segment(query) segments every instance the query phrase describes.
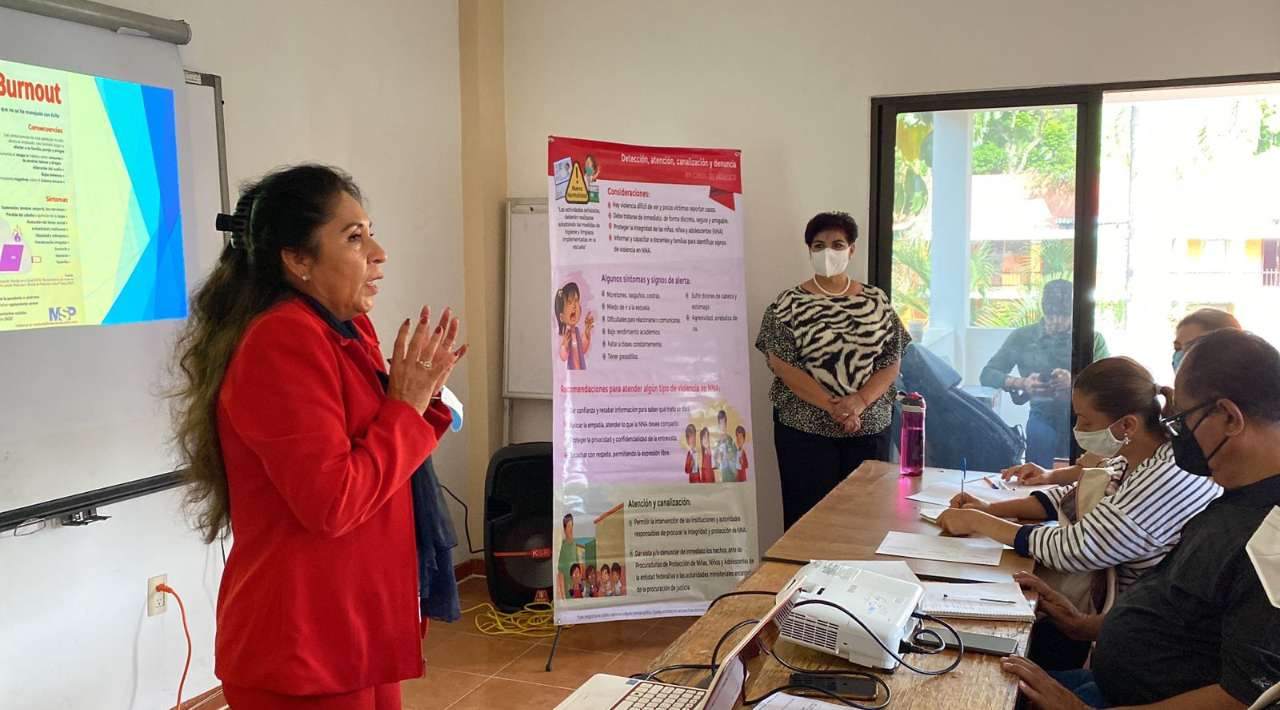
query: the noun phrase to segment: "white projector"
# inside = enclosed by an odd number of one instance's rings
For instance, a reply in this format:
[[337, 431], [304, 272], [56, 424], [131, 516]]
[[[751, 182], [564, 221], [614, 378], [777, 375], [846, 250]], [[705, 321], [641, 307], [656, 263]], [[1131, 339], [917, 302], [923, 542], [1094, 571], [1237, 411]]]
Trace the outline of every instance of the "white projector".
[[780, 625], [780, 635], [796, 644], [844, 658], [858, 665], [887, 670], [894, 670], [899, 662], [872, 639], [862, 627], [840, 610], [827, 605], [813, 604], [796, 607], [800, 602], [808, 600], [825, 600], [851, 612], [876, 635], [885, 647], [899, 654], [901, 641], [912, 634], [918, 625], [912, 616], [923, 594], [923, 588], [918, 584], [860, 569], [853, 564], [836, 561], [814, 561], [802, 568], [783, 589], [790, 589], [798, 580], [802, 587], [794, 600], [793, 606]]

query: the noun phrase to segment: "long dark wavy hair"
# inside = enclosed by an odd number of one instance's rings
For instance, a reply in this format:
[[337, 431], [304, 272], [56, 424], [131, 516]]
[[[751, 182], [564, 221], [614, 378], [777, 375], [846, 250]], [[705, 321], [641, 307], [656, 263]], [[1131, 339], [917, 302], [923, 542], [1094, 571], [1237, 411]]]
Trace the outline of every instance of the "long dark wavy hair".
[[316, 255], [316, 229], [330, 219], [335, 199], [342, 192], [362, 201], [361, 193], [350, 176], [334, 167], [307, 164], [279, 169], [242, 188], [233, 222], [238, 226], [212, 272], [192, 295], [190, 316], [176, 343], [175, 362], [178, 384], [172, 392], [175, 442], [185, 465], [187, 512], [207, 543], [213, 542], [230, 525], [230, 500], [217, 426], [217, 400], [229, 362], [245, 331], [254, 319], [293, 292], [285, 277], [281, 251], [290, 250]]

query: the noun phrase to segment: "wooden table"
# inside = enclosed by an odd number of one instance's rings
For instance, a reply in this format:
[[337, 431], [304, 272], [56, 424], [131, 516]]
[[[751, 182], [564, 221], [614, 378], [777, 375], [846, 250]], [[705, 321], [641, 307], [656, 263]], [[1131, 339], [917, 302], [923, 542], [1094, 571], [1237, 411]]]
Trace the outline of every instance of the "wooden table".
[[[896, 465], [870, 462], [857, 470], [785, 534], [768, 552], [762, 566], [736, 589], [776, 592], [810, 559], [902, 559], [879, 556], [874, 553], [886, 531], [937, 532], [936, 528], [918, 519], [919, 504], [904, 499], [921, 488], [919, 479], [899, 479]], [[891, 710], [947, 708], [1013, 708], [1017, 697], [1016, 680], [1001, 671], [998, 657], [969, 653], [955, 671], [942, 676], [923, 676], [902, 668], [892, 673], [880, 673], [892, 690]], [[649, 670], [681, 663], [708, 663], [715, 644], [730, 627], [742, 620], [760, 617], [774, 604], [772, 595], [730, 597], [719, 602], [652, 663]], [[1025, 655], [1030, 633], [1030, 623], [968, 620], [947, 620], [959, 630], [1015, 638], [1020, 652]], [[774, 651], [793, 665], [810, 668], [856, 669], [851, 663], [779, 639]], [[754, 698], [789, 681], [789, 671], [772, 659], [766, 659], [747, 683], [747, 697]], [[916, 560], [907, 561], [922, 576], [965, 578], [974, 576], [973, 566]], [[953, 651], [931, 656], [913, 654], [907, 659], [920, 668], [943, 668], [954, 659]], [[663, 673], [662, 681], [687, 684], [706, 680], [707, 671]], [[1008, 572], [1031, 568], [1031, 561], [1006, 550], [999, 569]], [[722, 655], [740, 636], [736, 635], [722, 647]]]
[[903, 560], [921, 577], [973, 581], [1000, 581], [1017, 570], [1033, 571], [1035, 561], [1005, 550], [998, 568], [883, 556], [875, 553], [887, 531], [895, 531], [936, 535], [940, 532], [938, 527], [921, 519], [919, 514], [922, 506], [929, 506], [905, 498], [920, 491], [930, 480], [919, 477], [900, 477], [897, 464], [869, 461], [858, 468], [784, 534], [765, 554], [764, 560], [803, 563], [816, 559]]

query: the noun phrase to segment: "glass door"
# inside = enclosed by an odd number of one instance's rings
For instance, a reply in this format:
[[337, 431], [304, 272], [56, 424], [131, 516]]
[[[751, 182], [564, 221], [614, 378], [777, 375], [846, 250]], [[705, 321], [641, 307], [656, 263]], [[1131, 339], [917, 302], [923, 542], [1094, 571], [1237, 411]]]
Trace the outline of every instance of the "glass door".
[[912, 335], [914, 346], [903, 362], [902, 385], [926, 395], [929, 431], [928, 464], [958, 468], [964, 459], [973, 470], [993, 470], [1027, 460], [1049, 467], [1070, 455], [1071, 427], [1070, 403], [1076, 230], [1077, 108], [1075, 104], [1026, 107], [900, 112], [894, 116], [889, 290], [894, 307]]

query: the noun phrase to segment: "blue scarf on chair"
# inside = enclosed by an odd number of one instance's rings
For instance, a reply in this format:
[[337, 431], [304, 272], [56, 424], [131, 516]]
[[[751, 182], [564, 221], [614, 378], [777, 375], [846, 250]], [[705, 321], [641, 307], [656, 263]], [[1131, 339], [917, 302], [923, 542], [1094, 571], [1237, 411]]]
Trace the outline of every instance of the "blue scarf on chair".
[[[461, 618], [460, 600], [453, 566], [451, 549], [457, 546], [456, 532], [430, 455], [416, 470], [410, 480], [413, 499], [414, 525], [419, 586], [420, 610], [422, 617], [453, 623]], [[346, 338], [359, 339], [360, 335], [351, 321], [339, 321], [328, 309], [308, 295], [299, 293], [300, 297], [337, 332]], [[385, 392], [389, 381], [388, 374], [378, 371], [378, 378]]]

